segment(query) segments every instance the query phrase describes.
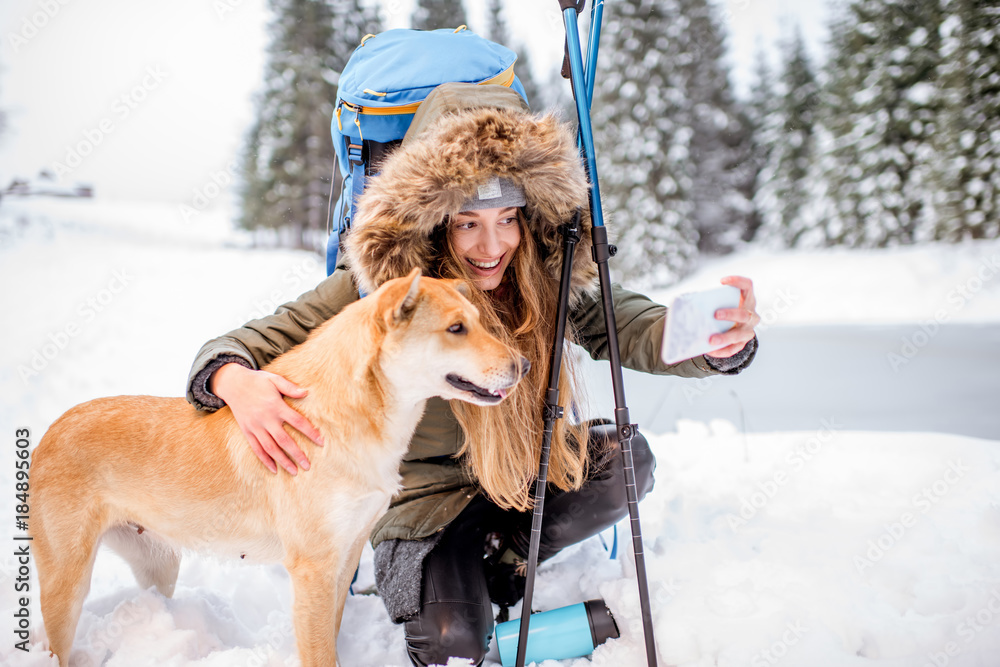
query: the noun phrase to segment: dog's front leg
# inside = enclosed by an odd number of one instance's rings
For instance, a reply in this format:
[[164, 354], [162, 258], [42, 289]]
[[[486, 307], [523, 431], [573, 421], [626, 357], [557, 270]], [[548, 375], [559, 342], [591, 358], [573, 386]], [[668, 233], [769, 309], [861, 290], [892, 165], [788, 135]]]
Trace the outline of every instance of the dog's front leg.
[[293, 611], [294, 625], [301, 667], [337, 667], [336, 634], [342, 610], [337, 608], [337, 601], [344, 598], [337, 589], [338, 562], [334, 554], [322, 558], [291, 555], [284, 561], [293, 583]]

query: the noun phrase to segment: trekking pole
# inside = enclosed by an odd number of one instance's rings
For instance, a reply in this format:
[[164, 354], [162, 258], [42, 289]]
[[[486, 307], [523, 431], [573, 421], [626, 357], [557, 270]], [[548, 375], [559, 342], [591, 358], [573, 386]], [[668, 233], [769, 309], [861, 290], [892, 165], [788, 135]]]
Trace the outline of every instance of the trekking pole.
[[564, 410], [559, 404], [559, 385], [571, 280], [573, 258], [579, 238], [580, 213], [578, 209], [571, 222], [559, 227], [563, 237], [563, 257], [555, 335], [552, 349], [548, 388], [546, 393], [543, 434], [538, 476], [536, 480], [525, 587], [520, 622], [515, 667], [524, 667], [526, 656], [534, 584], [540, 546], [542, 519], [547, 480], [547, 472], [553, 427], [556, 419], [562, 418]]
[[[590, 39], [587, 55], [587, 63], [584, 74], [588, 114], [591, 106], [595, 81], [596, 67], [599, 49], [599, 42], [603, 18], [604, 0], [599, 0], [592, 5]], [[562, 76], [567, 79], [571, 77], [569, 57], [567, 48], [562, 68]], [[582, 10], [585, 0], [581, 0], [577, 10], [578, 14]]]
[[[631, 440], [638, 426], [631, 423], [624, 393], [624, 385], [608, 262], [617, 249], [609, 245], [607, 231], [604, 224], [590, 113], [588, 85], [585, 81], [577, 21], [577, 15], [582, 9], [582, 0], [579, 4], [573, 0], [559, 0], [566, 31], [566, 47], [573, 93], [578, 115], [580, 136], [583, 147], [585, 167], [590, 184], [590, 209], [592, 220], [593, 257], [597, 264], [604, 314], [615, 403], [615, 419], [622, 456], [628, 507], [647, 661], [648, 667], [656, 667], [657, 663], [639, 514]], [[598, 35], [591, 35], [591, 53], [593, 61], [590, 71], [590, 85], [594, 84]], [[593, 18], [596, 24], [596, 12]]]
[[587, 111], [591, 110], [594, 87], [596, 79], [596, 70], [601, 30], [603, 18], [604, 0], [596, 0], [591, 7], [591, 21], [590, 40], [587, 53], [587, 64], [584, 72], [587, 94]]

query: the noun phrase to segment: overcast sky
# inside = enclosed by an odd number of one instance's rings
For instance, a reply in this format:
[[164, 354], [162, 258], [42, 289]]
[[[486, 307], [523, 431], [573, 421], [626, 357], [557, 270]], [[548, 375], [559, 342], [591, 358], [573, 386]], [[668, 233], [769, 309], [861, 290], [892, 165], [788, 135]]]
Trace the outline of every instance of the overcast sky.
[[[234, 161], [252, 116], [252, 95], [260, 87], [267, 41], [265, 0], [173, 0], [166, 2], [126, 0], [4, 0], [0, 5], [0, 107], [8, 113], [8, 132], [0, 138], [0, 187], [5, 187], [13, 176], [34, 177], [42, 167], [64, 171], [63, 183], [90, 182], [100, 197], [189, 202]], [[725, 0], [724, 5], [736, 86], [741, 90], [746, 87], [756, 43], [773, 46], [792, 22], [799, 22], [815, 56], [821, 55], [826, 19], [824, 0]], [[509, 26], [516, 42], [530, 42], [536, 74], [541, 82], [561, 63], [563, 30], [555, 0], [549, 9], [538, 10], [539, 0], [506, 0]], [[382, 0], [382, 15], [387, 28], [407, 27], [414, 0]], [[466, 2], [472, 27], [485, 26], [485, 2]]]

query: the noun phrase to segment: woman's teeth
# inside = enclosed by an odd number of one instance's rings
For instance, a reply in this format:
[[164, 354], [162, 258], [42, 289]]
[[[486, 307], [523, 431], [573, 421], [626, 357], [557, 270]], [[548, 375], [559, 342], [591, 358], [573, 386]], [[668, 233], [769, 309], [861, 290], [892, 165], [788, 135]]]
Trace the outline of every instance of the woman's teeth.
[[469, 259], [468, 261], [475, 266], [482, 269], [487, 270], [494, 268], [500, 263], [501, 259], [499, 258], [490, 262], [480, 262], [475, 260]]

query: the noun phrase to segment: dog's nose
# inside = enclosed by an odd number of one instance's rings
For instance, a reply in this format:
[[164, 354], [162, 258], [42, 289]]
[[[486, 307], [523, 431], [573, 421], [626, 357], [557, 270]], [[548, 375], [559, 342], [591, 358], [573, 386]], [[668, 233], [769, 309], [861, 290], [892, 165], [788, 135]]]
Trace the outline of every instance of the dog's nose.
[[530, 369], [531, 365], [529, 360], [522, 356], [518, 362], [512, 362], [512, 369], [515, 375], [522, 378], [527, 374]]

